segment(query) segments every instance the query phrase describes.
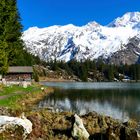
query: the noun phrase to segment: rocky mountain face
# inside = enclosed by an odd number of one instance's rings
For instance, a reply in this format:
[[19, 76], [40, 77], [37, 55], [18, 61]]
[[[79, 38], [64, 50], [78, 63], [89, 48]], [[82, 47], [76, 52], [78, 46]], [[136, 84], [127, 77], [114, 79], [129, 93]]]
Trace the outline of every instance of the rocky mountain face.
[[121, 64], [125, 64], [127, 63], [129, 65], [135, 63], [140, 63], [140, 38], [136, 37], [134, 37], [130, 39], [127, 45], [125, 45], [125, 49], [120, 50], [112, 54], [107, 60], [108, 63], [113, 64], [117, 64], [117, 65]]
[[92, 60], [100, 58], [98, 57], [105, 59], [107, 62], [112, 63], [120, 64], [121, 63], [127, 63], [129, 64], [139, 62], [139, 56], [140, 48], [139, 44], [140, 36], [140, 12], [130, 12], [116, 19], [112, 22], [106, 26], [101, 25], [96, 22], [91, 22], [86, 25], [79, 27], [71, 24], [63, 26], [57, 26], [57, 25], [45, 28], [33, 27], [24, 32], [22, 38], [28, 51], [34, 55], [38, 55], [42, 59], [46, 61], [52, 60], [56, 59], [57, 60], [69, 61], [73, 59], [80, 60], [90, 59]]

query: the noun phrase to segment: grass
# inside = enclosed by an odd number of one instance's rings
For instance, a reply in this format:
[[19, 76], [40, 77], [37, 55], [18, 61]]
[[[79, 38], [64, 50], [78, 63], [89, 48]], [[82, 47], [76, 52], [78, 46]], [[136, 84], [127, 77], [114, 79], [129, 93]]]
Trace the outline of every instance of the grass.
[[42, 91], [41, 88], [42, 87], [41, 85], [33, 84], [33, 85], [26, 87], [28, 88], [24, 88], [21, 86], [11, 86], [7, 87], [0, 85], [0, 106], [7, 107], [10, 109], [15, 110], [21, 111], [21, 112], [29, 110], [29, 108], [36, 104], [39, 100], [43, 99], [47, 94], [53, 91], [52, 89], [45, 87], [43, 88], [46, 89]]
[[13, 107], [14, 103], [16, 103], [17, 100], [21, 98], [22, 98], [23, 95], [16, 95], [3, 99], [0, 100], [0, 106], [9, 107]]
[[15, 86], [8, 86], [10, 87], [2, 86], [0, 88], [0, 96], [14, 94], [12, 93], [25, 92], [31, 92], [29, 91], [35, 90], [36, 86], [35, 88], [35, 85], [29, 86], [26, 88], [21, 87], [23, 86], [17, 86], [13, 85]]
[[23, 88], [22, 86], [17, 86], [13, 85], [15, 86], [10, 86], [8, 87], [4, 86], [0, 86], [0, 106], [8, 107], [13, 108], [15, 106], [19, 106], [21, 105], [20, 102], [16, 102], [19, 101], [21, 99], [22, 99], [27, 96], [25, 95], [31, 93], [36, 92], [40, 92], [41, 90], [39, 86], [35, 85], [28, 86], [27, 88]]

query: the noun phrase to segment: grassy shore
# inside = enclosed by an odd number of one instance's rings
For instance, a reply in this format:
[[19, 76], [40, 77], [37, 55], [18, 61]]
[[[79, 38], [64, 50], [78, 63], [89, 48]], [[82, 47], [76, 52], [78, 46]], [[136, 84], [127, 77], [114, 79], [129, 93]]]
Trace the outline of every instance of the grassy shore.
[[[54, 89], [50, 88], [37, 84], [31, 84], [33, 85], [26, 87], [28, 88], [24, 88], [21, 86], [14, 86], [16, 85], [5, 87], [7, 86], [1, 85], [0, 86], [0, 106], [2, 107], [6, 107], [12, 110], [19, 110], [19, 112], [25, 111], [26, 112], [31, 106], [35, 105], [38, 101], [42, 99], [50, 93], [54, 91], [52, 90]], [[42, 89], [43, 87], [43, 91]]]

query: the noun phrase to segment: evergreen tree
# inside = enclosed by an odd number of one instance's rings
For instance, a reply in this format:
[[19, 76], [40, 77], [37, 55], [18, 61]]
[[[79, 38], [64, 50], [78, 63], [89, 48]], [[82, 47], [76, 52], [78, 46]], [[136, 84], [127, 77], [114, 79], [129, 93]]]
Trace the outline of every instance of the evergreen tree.
[[97, 63], [97, 67], [100, 72], [103, 73], [104, 71], [104, 67], [105, 67], [104, 63], [102, 59], [98, 59]]
[[56, 59], [52, 62], [52, 70], [56, 71], [57, 69], [58, 71], [58, 63]]
[[140, 65], [138, 64], [136, 64], [136, 80], [140, 80]]
[[80, 75], [79, 76], [82, 81], [87, 81], [88, 76], [88, 72], [86, 66], [83, 64], [82, 63], [79, 69], [80, 71]]
[[97, 70], [96, 64], [97, 63], [93, 60], [91, 64], [91, 69], [96, 70]]
[[137, 80], [136, 71], [136, 65], [132, 64], [134, 65], [131, 65], [130, 70], [131, 68], [130, 72], [131, 70], [131, 76], [133, 80]]
[[114, 79], [114, 70], [112, 65], [110, 65], [108, 71], [108, 77], [109, 81], [113, 81]]
[[24, 58], [23, 47], [23, 43], [21, 39], [21, 34], [22, 36], [21, 30], [22, 32], [22, 26], [20, 22], [20, 17], [17, 9], [16, 0], [1, 0], [0, 5], [0, 68], [1, 66], [0, 72], [2, 73], [6, 73], [8, 66], [13, 65], [25, 65], [26, 62], [24, 62], [29, 60], [25, 59]]

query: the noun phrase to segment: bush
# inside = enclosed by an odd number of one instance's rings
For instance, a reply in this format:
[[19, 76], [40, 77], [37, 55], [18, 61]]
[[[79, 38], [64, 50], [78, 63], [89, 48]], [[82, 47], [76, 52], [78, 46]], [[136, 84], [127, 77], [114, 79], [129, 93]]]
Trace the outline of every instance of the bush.
[[35, 82], [39, 82], [39, 77], [37, 73], [37, 72], [34, 71], [34, 73], [33, 77], [35, 81]]

